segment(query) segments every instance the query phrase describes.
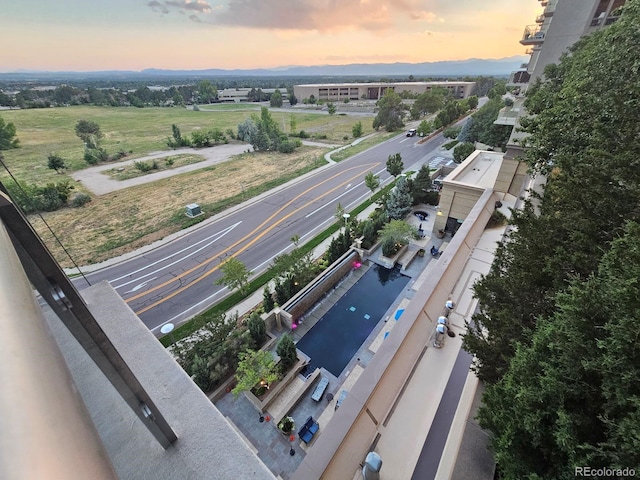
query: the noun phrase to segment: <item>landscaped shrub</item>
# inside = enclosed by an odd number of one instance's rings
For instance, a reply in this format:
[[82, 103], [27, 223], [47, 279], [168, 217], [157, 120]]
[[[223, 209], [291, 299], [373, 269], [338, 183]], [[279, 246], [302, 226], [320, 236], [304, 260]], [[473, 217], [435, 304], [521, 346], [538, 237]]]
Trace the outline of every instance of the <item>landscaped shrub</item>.
[[179, 363], [185, 371], [192, 375], [197, 385], [205, 392], [212, 390], [231, 375], [237, 366], [239, 353], [245, 351], [250, 346], [251, 340], [246, 327], [237, 326], [237, 319], [233, 318], [228, 319], [221, 312], [205, 323], [202, 328], [204, 332], [197, 341], [189, 343], [179, 343], [175, 345], [174, 350]]
[[159, 167], [156, 160], [151, 161], [153, 162], [138, 161], [134, 161], [133, 165], [134, 165], [135, 168], [144, 173], [148, 172], [152, 170], [157, 170]]
[[273, 293], [271, 291], [268, 285], [264, 287], [263, 296], [263, 308], [265, 312], [270, 312], [275, 306], [275, 302], [273, 297]]
[[382, 254], [387, 257], [391, 257], [398, 251], [396, 242], [392, 239], [388, 238], [383, 240], [381, 246], [382, 250]]
[[247, 323], [248, 329], [255, 348], [259, 348], [263, 344], [266, 337], [266, 326], [264, 321], [258, 313], [255, 311], [251, 313], [251, 314]]
[[292, 338], [290, 334], [284, 334], [280, 339], [275, 350], [280, 357], [281, 372], [284, 373], [288, 371], [293, 365], [297, 360], [297, 354], [295, 345]]
[[300, 131], [298, 135], [299, 138], [309, 138], [309, 136], [304, 130], [300, 130]]
[[73, 208], [78, 208], [83, 206], [91, 201], [91, 199], [90, 195], [80, 192], [79, 192], [71, 199], [70, 204]]

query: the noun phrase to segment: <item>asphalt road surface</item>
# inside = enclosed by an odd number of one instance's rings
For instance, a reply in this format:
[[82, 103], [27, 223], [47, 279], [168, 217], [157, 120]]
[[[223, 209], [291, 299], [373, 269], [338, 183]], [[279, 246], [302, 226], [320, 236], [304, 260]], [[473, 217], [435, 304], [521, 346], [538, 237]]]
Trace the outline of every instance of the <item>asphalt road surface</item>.
[[[134, 311], [153, 332], [158, 334], [161, 326], [168, 322], [178, 325], [220, 300], [227, 292], [226, 288], [213, 283], [221, 276], [220, 265], [228, 256], [235, 256], [256, 274], [265, 271], [277, 255], [290, 251], [292, 246], [291, 238], [297, 234], [303, 244], [336, 220], [334, 214], [338, 202], [348, 211], [363, 201], [371, 193], [364, 183], [364, 176], [370, 171], [380, 176], [382, 186], [391, 180], [386, 170], [386, 162], [389, 155], [400, 151], [405, 167], [431, 159], [436, 149], [446, 141], [440, 134], [421, 145], [418, 137], [406, 137], [404, 132], [390, 140], [341, 162], [337, 163], [285, 188], [278, 188], [258, 202], [234, 212], [146, 253], [121, 263], [86, 275], [91, 284], [107, 279]], [[76, 280], [77, 287], [83, 288], [82, 282]]]

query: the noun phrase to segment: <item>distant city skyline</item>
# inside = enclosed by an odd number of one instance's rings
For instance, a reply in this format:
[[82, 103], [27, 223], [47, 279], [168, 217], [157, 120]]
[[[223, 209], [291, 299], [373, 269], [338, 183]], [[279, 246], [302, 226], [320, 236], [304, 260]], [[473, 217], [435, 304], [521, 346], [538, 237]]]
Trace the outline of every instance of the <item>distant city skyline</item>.
[[487, 3], [471, 0], [191, 0], [46, 0], [0, 0], [0, 26], [6, 43], [0, 53], [0, 72], [24, 70], [69, 71], [140, 70], [148, 68], [177, 69], [230, 69], [269, 68], [292, 65], [337, 65], [355, 63], [429, 62], [475, 58], [495, 59], [523, 54], [525, 49], [518, 42], [524, 28], [543, 9], [536, 0], [493, 0]]

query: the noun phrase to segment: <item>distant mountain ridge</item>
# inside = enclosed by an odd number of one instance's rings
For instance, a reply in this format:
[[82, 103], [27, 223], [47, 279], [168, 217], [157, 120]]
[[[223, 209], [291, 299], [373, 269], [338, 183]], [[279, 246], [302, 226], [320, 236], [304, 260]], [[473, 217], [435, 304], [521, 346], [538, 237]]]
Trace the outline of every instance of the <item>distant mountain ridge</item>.
[[65, 71], [61, 72], [39, 71], [21, 71], [0, 73], [0, 79], [14, 79], [28, 77], [32, 78], [113, 77], [117, 78], [158, 77], [259, 76], [405, 76], [413, 75], [415, 77], [444, 76], [474, 76], [478, 75], [497, 76], [507, 75], [512, 71], [518, 69], [522, 63], [527, 62], [528, 56], [514, 56], [500, 59], [472, 59], [452, 61], [427, 62], [419, 63], [359, 63], [339, 65], [290, 66], [284, 67], [249, 69], [222, 69], [182, 70], [160, 69], [152, 68], [139, 71], [121, 71], [117, 70], [86, 72]]

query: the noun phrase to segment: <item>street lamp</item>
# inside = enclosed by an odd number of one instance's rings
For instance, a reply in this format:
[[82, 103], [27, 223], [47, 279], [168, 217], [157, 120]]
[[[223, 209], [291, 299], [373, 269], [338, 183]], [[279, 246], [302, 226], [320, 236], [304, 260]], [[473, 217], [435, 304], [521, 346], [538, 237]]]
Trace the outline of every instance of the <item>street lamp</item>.
[[171, 342], [174, 343], [176, 342], [172, 333], [175, 327], [176, 326], [172, 323], [167, 323], [162, 326], [160, 330], [163, 335], [170, 334]]
[[344, 213], [342, 216], [344, 220], [345, 228], [345, 235], [347, 231], [347, 226], [349, 218], [350, 218], [350, 214], [348, 213]]

